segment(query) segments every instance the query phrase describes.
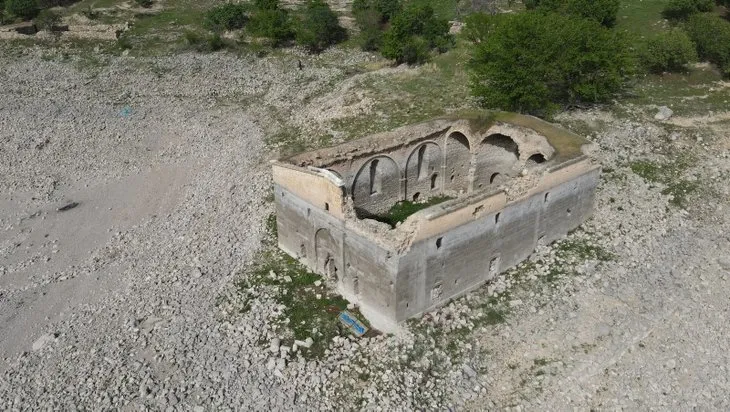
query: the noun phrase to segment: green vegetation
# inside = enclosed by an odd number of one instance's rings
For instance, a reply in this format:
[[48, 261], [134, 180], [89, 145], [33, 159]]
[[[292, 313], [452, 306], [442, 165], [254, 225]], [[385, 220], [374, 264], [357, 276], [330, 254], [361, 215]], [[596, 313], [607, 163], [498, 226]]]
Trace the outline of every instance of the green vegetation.
[[341, 42], [346, 39], [347, 35], [346, 31], [339, 23], [337, 15], [333, 12], [329, 5], [322, 0], [309, 0], [304, 7], [297, 26], [295, 36], [297, 43], [305, 47], [312, 52], [320, 52], [330, 46]]
[[387, 24], [401, 8], [400, 2], [396, 0], [354, 0], [352, 8], [356, 23], [360, 29], [360, 34], [358, 40], [359, 45], [363, 50], [370, 51], [378, 51], [382, 45], [383, 32]]
[[45, 9], [40, 11], [38, 15], [34, 20], [35, 25], [41, 30], [52, 31], [56, 29], [60, 22], [60, 17], [57, 13], [52, 10]]
[[209, 34], [202, 34], [192, 31], [185, 31], [184, 36], [187, 45], [200, 52], [213, 52], [221, 50], [227, 46], [227, 42], [217, 33]]
[[422, 202], [400, 201], [393, 205], [386, 214], [382, 215], [363, 216], [366, 217], [371, 218], [390, 225], [394, 227], [399, 223], [404, 221], [413, 214], [428, 207], [453, 199], [453, 198], [446, 196], [438, 196], [427, 199], [429, 200]]
[[525, 0], [524, 3], [528, 10], [536, 10], [546, 12], [565, 14], [593, 20], [607, 27], [613, 27], [616, 23], [617, 17], [620, 7], [621, 0]]
[[624, 88], [627, 80], [633, 71], [633, 60], [625, 38], [621, 32], [608, 29], [591, 20], [549, 13], [526, 12], [518, 14], [481, 17], [490, 27], [483, 32], [486, 36], [474, 43], [470, 66], [472, 78], [472, 92], [485, 107], [547, 116], [561, 108], [608, 101]]
[[689, 37], [683, 30], [676, 28], [660, 34], [654, 37], [648, 41], [645, 49], [642, 54], [642, 61], [648, 70], [655, 73], [686, 71], [689, 63], [696, 62], [698, 58], [695, 45]]
[[243, 28], [248, 18], [247, 17], [248, 7], [244, 4], [239, 4], [227, 3], [210, 9], [206, 14], [204, 24], [206, 28], [215, 32], [239, 29]]
[[688, 20], [685, 27], [690, 37], [696, 44], [699, 57], [714, 64], [723, 72], [724, 76], [730, 76], [730, 22], [715, 14], [704, 13], [692, 15]]
[[600, 246], [583, 239], [569, 238], [557, 244], [556, 255], [559, 259], [566, 261], [577, 259], [581, 261], [589, 260], [608, 261], [615, 260], [617, 257]]
[[37, 16], [40, 10], [36, 1], [37, 0], [5, 0], [5, 11], [10, 15], [25, 20], [29, 20]]
[[353, 13], [361, 32], [358, 41], [362, 49], [373, 51], [379, 50], [384, 57], [393, 60], [397, 63], [420, 64], [430, 60], [432, 50], [443, 52], [453, 47], [453, 38], [449, 33], [449, 24], [447, 19], [440, 16], [432, 5], [439, 2], [417, 1], [411, 1], [403, 4], [398, 1], [372, 0], [356, 0], [353, 4]]
[[[310, 271], [299, 262], [279, 250], [276, 246], [276, 218], [272, 214], [267, 220], [266, 225], [269, 233], [264, 243], [264, 248], [254, 260], [255, 262], [246, 272], [245, 276], [236, 283], [237, 292], [244, 297], [245, 304], [239, 309], [243, 314], [251, 310], [250, 301], [258, 297], [264, 292], [275, 299], [277, 303], [285, 306], [279, 319], [280, 325], [289, 330], [290, 334], [282, 339], [282, 343], [291, 346], [295, 340], [305, 340], [310, 337], [315, 341], [311, 348], [300, 348], [306, 358], [321, 358], [334, 336], [345, 335], [351, 333], [339, 323], [338, 316], [339, 312], [346, 309], [349, 302], [340, 296], [330, 292], [321, 276]], [[362, 321], [369, 327], [366, 321], [357, 310], [350, 310]]]
[[436, 16], [434, 10], [431, 6], [417, 3], [408, 3], [392, 20], [388, 29], [384, 34], [381, 52], [384, 57], [394, 60], [398, 63], [420, 64], [430, 60], [430, 51], [435, 49], [442, 53], [453, 46], [453, 39], [449, 34], [449, 25], [447, 20]]
[[709, 12], [713, 10], [715, 5], [715, 0], [671, 0], [666, 5], [662, 11], [663, 17], [669, 20], [684, 20], [694, 14], [702, 12]]
[[293, 39], [295, 34], [292, 25], [291, 19], [287, 10], [281, 8], [278, 0], [256, 0], [254, 3], [254, 9], [250, 16], [250, 21], [247, 28], [249, 33], [255, 37], [259, 37], [268, 39], [274, 47], [280, 46]]
[[684, 177], [684, 174], [691, 164], [692, 160], [689, 156], [679, 156], [669, 161], [661, 163], [645, 160], [641, 160], [631, 163], [630, 167], [633, 172], [649, 182], [660, 183], [666, 186], [660, 193], [671, 196], [669, 203], [675, 206], [685, 208], [688, 206], [689, 196], [693, 193], [700, 189], [700, 184], [695, 180], [690, 180]]
[[430, 62], [413, 70], [399, 72], [386, 75], [376, 75], [365, 76], [358, 80], [358, 88], [365, 90], [367, 98], [373, 102], [372, 111], [368, 114], [335, 120], [332, 125], [333, 129], [344, 134], [343, 139], [347, 140], [391, 129], [406, 124], [413, 123], [448, 114], [456, 110], [471, 107], [468, 97], [469, 92], [467, 75], [464, 62], [468, 59], [468, 49], [462, 45], [457, 45], [457, 47], [445, 53], [434, 56]]

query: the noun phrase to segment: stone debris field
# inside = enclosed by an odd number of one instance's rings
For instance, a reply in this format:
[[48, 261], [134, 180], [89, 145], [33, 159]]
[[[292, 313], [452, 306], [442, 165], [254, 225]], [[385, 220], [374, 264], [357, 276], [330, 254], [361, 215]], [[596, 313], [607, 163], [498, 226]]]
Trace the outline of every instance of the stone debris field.
[[[270, 160], [281, 156], [267, 141], [276, 130], [273, 108], [313, 137], [334, 120], [371, 114], [363, 97], [351, 105], [338, 103], [362, 94], [360, 81], [419, 69], [387, 68], [353, 75], [347, 68], [368, 61], [364, 53], [330, 50], [318, 56], [240, 57], [229, 54], [184, 54], [159, 58], [108, 56], [97, 66], [30, 48], [23, 55], [0, 54], [0, 410], [516, 410], [730, 410], [730, 124], [718, 117], [654, 117], [656, 109], [635, 106], [627, 117], [601, 110], [568, 112], [553, 120], [592, 141], [588, 153], [602, 168], [592, 216], [575, 231], [549, 245], [539, 245], [526, 261], [469, 293], [403, 324], [395, 334], [371, 331], [358, 338], [337, 324], [337, 309], [359, 309], [334, 295], [324, 279], [304, 282], [276, 251], [269, 217], [275, 212]], [[306, 297], [319, 306], [320, 310], [294, 310]]]

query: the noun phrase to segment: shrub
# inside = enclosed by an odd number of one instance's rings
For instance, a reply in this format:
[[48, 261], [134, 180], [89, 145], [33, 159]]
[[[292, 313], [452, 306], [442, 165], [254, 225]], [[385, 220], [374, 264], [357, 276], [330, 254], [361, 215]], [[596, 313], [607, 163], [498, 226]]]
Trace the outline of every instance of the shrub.
[[354, 0], [352, 8], [356, 23], [360, 30], [358, 38], [358, 43], [363, 50], [370, 51], [380, 50], [383, 42], [383, 32], [387, 24], [401, 9], [401, 4], [399, 0]]
[[296, 32], [296, 42], [314, 52], [319, 52], [325, 49], [329, 46], [340, 42], [345, 39], [347, 34], [345, 29], [340, 25], [337, 15], [333, 12], [329, 5], [322, 0], [309, 0], [304, 7], [302, 11]]
[[357, 21], [359, 16], [366, 14], [376, 14], [380, 24], [388, 23], [401, 9], [401, 2], [398, 0], [354, 0], [352, 6], [353, 14]]
[[669, 20], [685, 20], [690, 16], [697, 13], [713, 11], [714, 5], [714, 0], [671, 0], [664, 8], [662, 12], [663, 17]]
[[153, 3], [153, 1], [151, 0], [134, 0], [136, 4], [144, 8], [148, 8], [152, 7]]
[[185, 31], [184, 36], [185, 42], [190, 46], [199, 51], [206, 51], [208, 52], [217, 51], [225, 48], [226, 44], [223, 38], [217, 33], [209, 35], [205, 35], [192, 31]]
[[369, 11], [367, 12], [363, 12], [357, 16], [356, 20], [360, 29], [360, 33], [358, 39], [358, 43], [363, 50], [368, 51], [374, 51], [379, 50], [382, 45], [383, 37], [381, 17], [376, 11]]
[[39, 9], [37, 5], [36, 0], [5, 0], [5, 8], [6, 12], [13, 16], [24, 19], [25, 20], [29, 20], [37, 16], [39, 12]]
[[215, 33], [210, 36], [208, 36], [206, 40], [207, 42], [208, 50], [213, 51], [217, 51], [222, 49], [225, 47], [225, 43], [220, 34], [216, 33]]
[[47, 9], [43, 9], [34, 20], [36, 27], [41, 30], [53, 31], [59, 25], [60, 21], [60, 16], [51, 10]]
[[227, 3], [210, 9], [206, 14], [204, 24], [207, 28], [213, 31], [233, 30], [243, 28], [247, 20], [247, 7], [242, 4]]
[[719, 16], [714, 14], [705, 13], [691, 15], [685, 26], [686, 31], [697, 46], [697, 52], [700, 58], [708, 61], [716, 65], [723, 72], [725, 76], [730, 76], [730, 23]]
[[255, 9], [258, 10], [279, 10], [280, 8], [280, 1], [278, 0], [254, 0], [253, 3]]
[[648, 41], [645, 49], [642, 54], [642, 61], [648, 70], [656, 73], [665, 72], [673, 72], [683, 70], [687, 64], [697, 61], [698, 56], [694, 44], [687, 34], [682, 29], [674, 29], [667, 32], [661, 33]]
[[271, 40], [274, 46], [278, 46], [292, 39], [294, 35], [289, 15], [286, 10], [280, 9], [261, 9], [255, 11], [251, 16], [247, 29], [253, 36], [266, 38]]
[[472, 58], [469, 64], [472, 92], [484, 106], [547, 116], [560, 107], [607, 101], [623, 88], [626, 79], [633, 69], [633, 61], [623, 34], [606, 28], [594, 21], [551, 13], [528, 12], [518, 14], [491, 16], [489, 35], [473, 45]]
[[410, 3], [393, 18], [388, 29], [384, 34], [381, 52], [384, 57], [396, 60], [397, 63], [406, 63], [410, 64], [421, 63], [428, 60], [427, 53], [423, 53], [424, 49], [428, 51], [435, 49], [443, 52], [453, 45], [453, 39], [449, 32], [449, 24], [447, 20], [436, 17], [433, 8], [426, 4]]
[[493, 19], [491, 15], [483, 13], [472, 13], [465, 18], [464, 23], [464, 27], [462, 31], [463, 36], [468, 40], [472, 42], [479, 42], [483, 39], [487, 38], [488, 34], [492, 30], [497, 19]]
[[[66, 7], [81, 0], [37, 0], [37, 5], [39, 9], [43, 9], [57, 7]], [[2, 5], [2, 1], [0, 1], [0, 6]]]
[[617, 16], [620, 6], [620, 0], [525, 0], [525, 6], [529, 9], [536, 9], [545, 12], [553, 12], [568, 15], [578, 16], [596, 21], [607, 27], [613, 27], [616, 22]]

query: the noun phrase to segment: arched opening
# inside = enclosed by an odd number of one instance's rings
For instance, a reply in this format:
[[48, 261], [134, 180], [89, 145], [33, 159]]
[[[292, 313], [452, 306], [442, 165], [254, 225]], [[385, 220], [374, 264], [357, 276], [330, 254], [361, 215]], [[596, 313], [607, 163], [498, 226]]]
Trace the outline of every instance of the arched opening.
[[511, 137], [501, 134], [491, 134], [482, 140], [475, 154], [475, 164], [474, 187], [477, 188], [502, 182], [503, 177], [514, 176], [517, 172], [519, 164], [519, 149], [517, 144]]
[[445, 162], [447, 173], [449, 173], [448, 185], [444, 189], [458, 191], [468, 189], [470, 177], [469, 172], [471, 165], [472, 157], [470, 144], [468, 138], [463, 134], [459, 132], [454, 132], [449, 135], [446, 140], [446, 146], [445, 150], [446, 162]]
[[416, 202], [419, 200], [420, 196], [420, 192], [417, 192], [413, 195], [412, 199], [415, 203]]
[[506, 135], [500, 134], [493, 134], [488, 136], [483, 140], [483, 144], [494, 147], [502, 149], [502, 151], [513, 154], [519, 159], [519, 148], [516, 142], [510, 137]]
[[324, 267], [325, 269], [325, 273], [330, 281], [335, 283], [339, 281], [338, 270], [335, 259], [328, 254], [326, 258]]
[[403, 194], [403, 199], [412, 199], [415, 193], [419, 192], [422, 194], [426, 193], [430, 190], [431, 178], [432, 174], [440, 170], [442, 166], [443, 160], [442, 151], [440, 146], [434, 142], [428, 141], [421, 143], [411, 151], [406, 164], [405, 173], [405, 194]]
[[382, 184], [382, 179], [378, 172], [378, 168], [379, 160], [375, 159], [371, 161], [369, 170], [370, 176], [370, 194], [372, 195], [376, 194], [380, 191]]
[[338, 272], [339, 266], [337, 258], [340, 254], [340, 250], [338, 245], [328, 229], [322, 228], [317, 231], [315, 235], [315, 255], [317, 272], [326, 275], [330, 280], [337, 281], [339, 280], [339, 276]]
[[352, 188], [350, 192], [358, 216], [365, 216], [385, 212], [395, 203], [401, 199], [400, 180], [401, 176], [399, 167], [393, 159], [387, 156], [379, 155], [368, 160], [360, 167], [352, 182]]
[[432, 191], [433, 190], [437, 189], [438, 181], [438, 174], [433, 174], [431, 177], [431, 183], [430, 187]]
[[426, 156], [426, 150], [427, 146], [422, 144], [418, 150], [418, 157], [417, 162], [418, 170], [417, 179], [420, 180], [424, 178], [428, 174], [427, 165], [427, 161], [424, 161]]
[[531, 156], [527, 159], [526, 164], [529, 167], [544, 163], [546, 159], [544, 155], [540, 153], [536, 153]]

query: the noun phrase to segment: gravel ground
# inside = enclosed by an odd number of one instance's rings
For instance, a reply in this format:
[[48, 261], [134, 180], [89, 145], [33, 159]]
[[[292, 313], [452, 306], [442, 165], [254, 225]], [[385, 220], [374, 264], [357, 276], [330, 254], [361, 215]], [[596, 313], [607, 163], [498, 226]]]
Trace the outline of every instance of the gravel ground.
[[[667, 128], [644, 119], [624, 120], [599, 112], [573, 113], [560, 121], [596, 125], [594, 156], [606, 167], [594, 217], [567, 241], [608, 252], [611, 258], [560, 253], [560, 243], [537, 251], [528, 265], [414, 323], [397, 336], [335, 339], [323, 359], [307, 359], [280, 346], [277, 317], [281, 309], [266, 292], [257, 298], [249, 312], [241, 313], [234, 285], [261, 246], [265, 218], [272, 210], [265, 133], [277, 125], [273, 115], [292, 114], [298, 124], [326, 125], [327, 116], [347, 115], [351, 111], [330, 107], [318, 113], [316, 104], [343, 101], [343, 94], [358, 94], [346, 68], [367, 56], [323, 56], [320, 61], [305, 60], [305, 71], [295, 70], [295, 58], [241, 59], [224, 54], [178, 56], [155, 60], [110, 57], [104, 66], [79, 69], [73, 63], [44, 58], [39, 51], [0, 62], [0, 410], [53, 409], [281, 410], [344, 409], [402, 410], [429, 409], [475, 410], [512, 408], [519, 410], [603, 409], [729, 409], [728, 277], [730, 273], [730, 147], [724, 122], [697, 129]], [[691, 154], [691, 165], [681, 171], [682, 178], [699, 184], [683, 209], [671, 204], [663, 183], [649, 182], [630, 170], [633, 161], [671, 162], [676, 154]], [[484, 303], [492, 301], [506, 313], [507, 322], [484, 323]], [[551, 277], [557, 267], [564, 275]]]

